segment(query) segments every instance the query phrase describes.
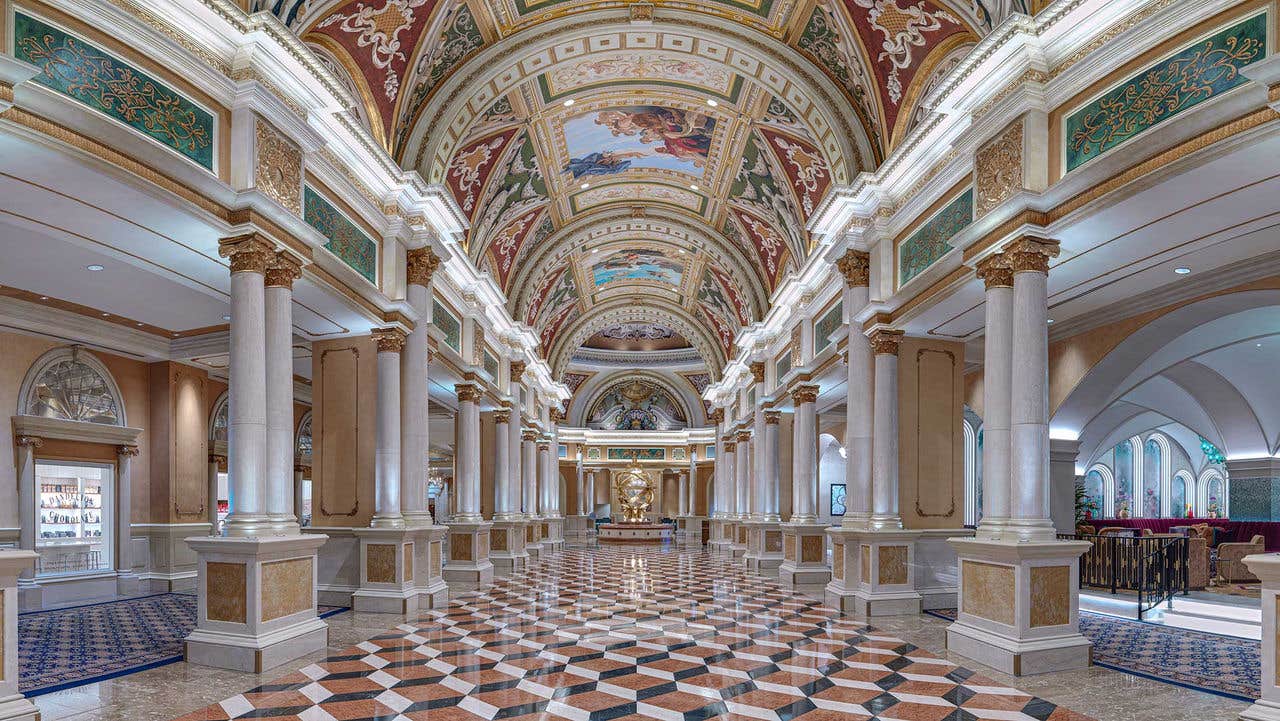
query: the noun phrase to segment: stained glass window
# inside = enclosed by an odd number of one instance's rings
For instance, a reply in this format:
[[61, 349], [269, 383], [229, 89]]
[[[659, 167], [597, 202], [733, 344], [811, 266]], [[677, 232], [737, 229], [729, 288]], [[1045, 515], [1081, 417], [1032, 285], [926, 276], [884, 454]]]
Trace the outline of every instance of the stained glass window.
[[1132, 445], [1128, 440], [1117, 445], [1114, 450], [1115, 464], [1115, 510], [1117, 515], [1122, 517], [1126, 514], [1132, 513], [1136, 510], [1133, 504], [1133, 482], [1134, 466]]
[[846, 512], [846, 484], [832, 484], [830, 494], [830, 514], [833, 516], [843, 516]]
[[1186, 502], [1187, 504], [1186, 480], [1180, 475], [1174, 477], [1171, 482], [1170, 511], [1171, 515], [1175, 517], [1184, 517], [1187, 513]]
[[74, 351], [72, 357], [51, 363], [41, 371], [31, 389], [26, 406], [26, 414], [37, 416], [110, 425], [121, 425], [118, 401], [105, 377], [96, 369], [78, 358]]
[[297, 454], [303, 456], [307, 456], [311, 455], [313, 449], [312, 426], [312, 416], [309, 412], [303, 419], [299, 428], [297, 442]]
[[1143, 516], [1151, 518], [1160, 517], [1161, 496], [1160, 492], [1161, 480], [1161, 446], [1155, 439], [1149, 439], [1144, 446], [1143, 463]]

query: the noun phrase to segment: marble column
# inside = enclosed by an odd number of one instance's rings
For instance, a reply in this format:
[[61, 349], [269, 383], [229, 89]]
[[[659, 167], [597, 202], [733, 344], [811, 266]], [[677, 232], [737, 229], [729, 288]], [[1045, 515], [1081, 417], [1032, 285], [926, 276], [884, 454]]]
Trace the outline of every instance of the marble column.
[[870, 337], [874, 357], [874, 384], [872, 460], [872, 515], [868, 525], [874, 530], [902, 528], [898, 505], [898, 450], [899, 446], [898, 423], [898, 351], [903, 331], [877, 330]]
[[708, 549], [713, 552], [720, 552], [723, 543], [724, 503], [723, 471], [725, 460], [725, 453], [723, 445], [722, 428], [724, 413], [723, 408], [713, 408], [708, 416], [708, 421], [715, 434], [714, 442], [715, 452], [710, 482], [711, 486], [711, 501], [708, 511], [707, 522], [709, 526]]
[[782, 412], [775, 410], [761, 412], [763, 438], [760, 447], [761, 466], [756, 469], [760, 496], [760, 519], [755, 523], [753, 547], [748, 567], [763, 574], [775, 575], [783, 560], [783, 547], [779, 500], [780, 496], [779, 457], [779, 426]]
[[429, 247], [407, 251], [406, 302], [419, 314], [415, 327], [406, 337], [401, 362], [401, 467], [400, 472], [402, 512], [406, 525], [424, 527], [433, 525], [427, 498], [427, 487], [430, 451], [428, 374], [429, 360], [428, 338], [433, 309], [432, 278], [441, 261]]
[[497, 573], [509, 575], [522, 569], [529, 556], [524, 549], [524, 519], [519, 506], [520, 482], [511, 476], [510, 449], [510, 431], [512, 410], [507, 407], [494, 411], [495, 435], [494, 482], [495, 496], [490, 557]]
[[19, 577], [24, 574], [30, 577], [38, 556], [32, 549], [0, 550], [0, 719], [7, 721], [39, 721], [41, 715], [36, 706], [19, 692], [19, 632], [18, 628], [19, 598]]
[[400, 471], [402, 462], [400, 445], [401, 355], [405, 340], [405, 333], [397, 328], [375, 330], [373, 335], [377, 349], [377, 408], [375, 434], [375, 510], [370, 526], [377, 528], [403, 528], [405, 524], [401, 509], [401, 494]]
[[131, 517], [133, 475], [132, 470], [133, 460], [140, 452], [138, 445], [122, 445], [117, 447], [116, 512], [116, 568], [118, 593], [122, 595], [135, 595], [140, 589], [141, 581], [133, 571]]
[[300, 527], [302, 527], [305, 518], [304, 497], [304, 475], [306, 471], [306, 466], [299, 464], [295, 464], [293, 468], [293, 497], [294, 515]]
[[779, 580], [786, 587], [800, 586], [820, 588], [831, 579], [831, 568], [827, 565], [825, 525], [818, 521], [816, 509], [817, 457], [817, 431], [816, 402], [820, 387], [814, 385], [799, 385], [791, 392], [795, 408], [793, 458], [793, 513], [789, 523], [782, 524], [783, 560], [778, 569]]
[[220, 535], [218, 516], [218, 477], [221, 467], [228, 462], [225, 456], [211, 453], [208, 456], [208, 487], [207, 491], [208, 503], [208, 519], [211, 528], [210, 535]]
[[[258, 672], [326, 647], [329, 627], [317, 617], [316, 588], [318, 550], [328, 539], [322, 534], [301, 534], [292, 516], [292, 327], [289, 319], [290, 293], [278, 290], [299, 272], [295, 261], [277, 254], [270, 243], [257, 234], [222, 239], [219, 254], [230, 259], [231, 317], [229, 438], [227, 449], [233, 505], [226, 521], [226, 536], [194, 537], [185, 540], [197, 555], [197, 626], [185, 639], [186, 660], [191, 663], [245, 671]], [[281, 462], [282, 424], [288, 428], [288, 463]], [[269, 271], [273, 288], [268, 307], [266, 285]], [[286, 354], [290, 363], [287, 375], [280, 371]], [[287, 407], [287, 421], [278, 406]]]
[[18, 604], [24, 611], [42, 608], [42, 589], [35, 579], [36, 569], [39, 557], [36, 551], [36, 535], [39, 522], [38, 497], [35, 478], [35, 451], [43, 445], [43, 439], [32, 436], [19, 436], [16, 440], [16, 464], [20, 510], [19, 549], [33, 553], [31, 564], [20, 565], [17, 581]]
[[526, 550], [531, 558], [537, 558], [542, 553], [541, 522], [539, 515], [538, 492], [538, 482], [539, 468], [537, 448], [538, 432], [533, 429], [525, 429], [522, 433], [522, 453], [523, 493], [524, 505]]
[[688, 492], [689, 480], [687, 471], [681, 471], [678, 475], [678, 516], [683, 518], [689, 515], [688, 502]]
[[480, 412], [478, 403], [482, 395], [481, 388], [472, 384], [459, 384], [455, 386], [458, 402], [458, 434], [457, 475], [455, 482], [457, 511], [449, 525], [449, 555], [443, 574], [451, 589], [472, 589], [490, 584], [493, 578], [494, 566], [490, 559], [490, 524], [481, 516], [480, 493]]
[[264, 276], [265, 331], [266, 337], [266, 382], [267, 510], [273, 532], [280, 534], [298, 533], [300, 525], [294, 513], [293, 492], [293, 470], [296, 452], [294, 422], [292, 284], [301, 274], [301, 264], [290, 254], [277, 251]]
[[731, 549], [734, 557], [744, 557], [749, 546], [752, 519], [751, 510], [753, 503], [752, 453], [753, 441], [750, 431], [740, 430], [736, 435], [735, 472], [736, 506], [738, 519]]
[[558, 409], [552, 409], [550, 416], [552, 422], [551, 431], [544, 444], [540, 444], [539, 448], [545, 470], [539, 484], [542, 507], [544, 511], [541, 523], [543, 552], [561, 550], [564, 545], [564, 520], [560, 507], [560, 481], [558, 452], [558, 423], [561, 418]]
[[1010, 473], [1009, 520], [998, 538], [953, 538], [948, 541], [957, 551], [960, 576], [958, 619], [947, 629], [947, 646], [952, 651], [1011, 674], [1024, 675], [1086, 667], [1090, 662], [1090, 641], [1078, 632], [1079, 556], [1091, 546], [1087, 541], [1057, 541], [1049, 514], [1049, 492], [1047, 276], [1050, 259], [1058, 254], [1058, 243], [1026, 236], [1003, 247], [1014, 277], [1011, 320]]
[[844, 312], [850, 330], [847, 343], [846, 430], [846, 513], [841, 523], [843, 528], [866, 529], [870, 521], [872, 506], [872, 450], [874, 358], [869, 338], [854, 327], [853, 318], [869, 303], [869, 253], [849, 249], [837, 264], [846, 281], [843, 298]]
[[1252, 705], [1239, 714], [1240, 721], [1280, 721], [1280, 622], [1280, 554], [1264, 553], [1246, 556], [1243, 561], [1251, 572], [1261, 581], [1261, 607], [1262, 629], [1261, 633], [1260, 676], [1261, 682], [1260, 695]]
[[596, 474], [596, 470], [589, 470], [588, 475], [586, 510], [586, 515], [590, 518], [594, 518], [595, 512], [597, 495]]
[[986, 285], [983, 366], [983, 389], [982, 516], [976, 534], [977, 538], [997, 540], [1002, 537], [1010, 512], [1010, 424], [1013, 294], [1013, 272], [1005, 255], [999, 252], [977, 264], [977, 275]]
[[733, 544], [736, 538], [738, 522], [736, 483], [737, 468], [736, 461], [737, 450], [736, 435], [727, 432], [722, 438], [722, 456], [718, 464], [722, 465], [721, 474], [723, 505], [721, 528], [721, 536], [718, 551], [731, 556], [733, 552]]

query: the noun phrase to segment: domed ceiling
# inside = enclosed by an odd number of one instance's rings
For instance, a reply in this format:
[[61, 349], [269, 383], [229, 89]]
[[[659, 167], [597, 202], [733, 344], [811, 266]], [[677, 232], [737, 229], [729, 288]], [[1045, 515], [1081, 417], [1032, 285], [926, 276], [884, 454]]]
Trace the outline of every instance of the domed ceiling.
[[583, 347], [615, 351], [649, 351], [691, 348], [690, 342], [674, 329], [657, 324], [645, 323], [623, 323], [609, 326], [594, 334], [583, 343]]
[[465, 244], [474, 261], [505, 290], [513, 316], [535, 329], [555, 373], [563, 374], [574, 349], [587, 342], [598, 348], [612, 329], [642, 324], [664, 328], [698, 351], [714, 376], [722, 367], [740, 327], [760, 318], [774, 289], [803, 262], [811, 246], [805, 224], [830, 186], [847, 182], [875, 165], [923, 116], [918, 102], [992, 24], [985, 0], [656, 0], [652, 3], [609, 0], [255, 0], [283, 20], [350, 84], [357, 114], [402, 165], [448, 187], [471, 222]]

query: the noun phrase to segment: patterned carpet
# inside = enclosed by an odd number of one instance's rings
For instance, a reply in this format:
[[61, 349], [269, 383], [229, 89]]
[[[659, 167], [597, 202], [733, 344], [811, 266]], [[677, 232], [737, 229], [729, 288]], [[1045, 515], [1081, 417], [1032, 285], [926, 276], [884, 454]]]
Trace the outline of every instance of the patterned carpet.
[[631, 547], [565, 551], [537, 561], [525, 571], [482, 591], [457, 596], [449, 605], [270, 683], [182, 717], [179, 721], [220, 721], [249, 718], [313, 721], [469, 721], [565, 719], [572, 721], [695, 721], [711, 718], [775, 721], [1090, 721], [1087, 717], [1002, 685], [779, 587], [776, 583], [746, 573], [740, 562], [726, 562], [701, 551]]
[[[1115, 670], [1248, 702], [1258, 698], [1260, 686], [1260, 641], [1165, 626], [1082, 611], [1080, 615], [1081, 633], [1093, 642], [1094, 664]], [[925, 612], [949, 621], [955, 620], [956, 609]]]
[[[183, 640], [196, 625], [197, 600], [194, 594], [165, 593], [154, 595], [62, 609], [19, 614], [19, 642], [20, 692], [29, 697], [129, 674], [182, 660]], [[347, 610], [340, 607], [320, 606], [322, 618]]]

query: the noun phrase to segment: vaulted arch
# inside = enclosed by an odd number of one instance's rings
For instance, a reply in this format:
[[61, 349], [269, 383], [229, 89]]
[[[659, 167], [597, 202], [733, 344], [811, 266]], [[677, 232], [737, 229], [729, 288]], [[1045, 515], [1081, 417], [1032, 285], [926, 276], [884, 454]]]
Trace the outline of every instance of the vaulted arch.
[[619, 323], [636, 322], [660, 323], [674, 329], [690, 341], [705, 363], [713, 380], [718, 380], [720, 370], [726, 362], [726, 356], [708, 327], [680, 309], [635, 304], [625, 299], [619, 299], [592, 310], [590, 314], [583, 316], [564, 332], [552, 347], [544, 349], [551, 364], [553, 376], [559, 377], [567, 367], [574, 351], [588, 338], [603, 328]]

